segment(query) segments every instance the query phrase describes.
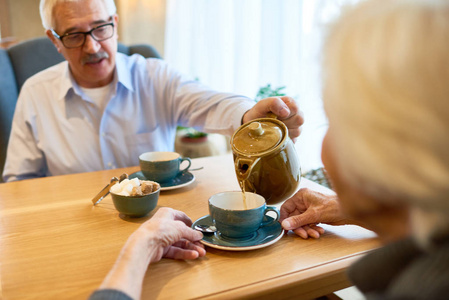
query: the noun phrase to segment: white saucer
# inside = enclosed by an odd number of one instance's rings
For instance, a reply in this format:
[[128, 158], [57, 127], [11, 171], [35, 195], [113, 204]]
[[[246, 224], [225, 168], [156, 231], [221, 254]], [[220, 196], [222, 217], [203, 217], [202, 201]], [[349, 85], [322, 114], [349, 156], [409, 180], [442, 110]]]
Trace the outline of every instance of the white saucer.
[[[253, 250], [269, 246], [275, 243], [283, 236], [284, 232], [280, 223], [279, 222], [275, 222], [270, 225], [262, 227], [250, 238], [236, 239], [222, 237], [219, 232], [211, 233], [203, 233], [203, 238], [200, 242], [203, 244], [213, 248], [231, 251], [244, 251]], [[207, 215], [200, 218], [193, 223], [192, 228], [196, 225], [214, 225], [211, 216]], [[270, 218], [272, 217], [268, 216], [266, 217]]]
[[[195, 181], [195, 176], [191, 173], [187, 171], [186, 171], [179, 173], [175, 178], [168, 182], [162, 183], [160, 183], [161, 189], [161, 191], [171, 190], [180, 188], [189, 185]], [[129, 179], [137, 178], [141, 180], [148, 180], [143, 174], [141, 171], [139, 171], [129, 175]]]

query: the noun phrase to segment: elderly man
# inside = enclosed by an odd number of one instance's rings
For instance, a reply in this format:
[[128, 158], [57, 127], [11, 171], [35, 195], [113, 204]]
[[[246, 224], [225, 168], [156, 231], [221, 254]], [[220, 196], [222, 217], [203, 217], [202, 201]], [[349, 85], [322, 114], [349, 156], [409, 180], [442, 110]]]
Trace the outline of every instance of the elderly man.
[[230, 135], [243, 123], [272, 112], [285, 122], [293, 139], [299, 136], [303, 118], [294, 101], [288, 97], [264, 99], [256, 104], [247, 97], [214, 91], [172, 69], [163, 60], [147, 59], [137, 55], [129, 57], [117, 52], [117, 30], [118, 18], [113, 0], [41, 0], [40, 6], [41, 18], [47, 34], [66, 61], [33, 76], [24, 84], [19, 97], [13, 122], [3, 177], [5, 181], [123, 167], [138, 165], [138, 154], [148, 151], [173, 151], [177, 125], [194, 127], [203, 131]]

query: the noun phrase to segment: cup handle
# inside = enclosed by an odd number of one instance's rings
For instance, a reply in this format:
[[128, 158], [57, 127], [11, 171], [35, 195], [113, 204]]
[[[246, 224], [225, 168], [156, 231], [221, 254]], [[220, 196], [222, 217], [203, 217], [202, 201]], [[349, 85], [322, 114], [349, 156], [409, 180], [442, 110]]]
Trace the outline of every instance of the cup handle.
[[187, 167], [181, 170], [180, 168], [179, 172], [183, 172], [188, 170], [189, 169], [191, 165], [191, 161], [190, 158], [186, 157], [187, 158], [182, 158], [181, 156], [180, 161], [180, 166], [182, 162], [187, 161], [188, 161], [188, 163]]
[[[264, 217], [261, 226], [265, 226], [273, 224], [274, 222], [278, 222], [280, 217], [280, 213], [277, 207], [271, 206], [267, 206], [264, 212]], [[270, 219], [266, 218], [268, 212], [269, 212], [272, 211], [276, 213], [276, 217], [275, 219], [271, 218]]]

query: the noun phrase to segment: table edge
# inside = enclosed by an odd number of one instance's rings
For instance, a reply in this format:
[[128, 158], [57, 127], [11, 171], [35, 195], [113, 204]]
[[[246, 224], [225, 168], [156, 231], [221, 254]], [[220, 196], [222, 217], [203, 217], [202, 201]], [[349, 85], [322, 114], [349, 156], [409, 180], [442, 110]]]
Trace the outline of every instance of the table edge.
[[[326, 262], [320, 265], [275, 277], [244, 286], [225, 291], [204, 296], [196, 299], [268, 299], [290, 299], [294, 296], [297, 299], [309, 299], [325, 295], [337, 290], [352, 286], [346, 275], [347, 267], [360, 258], [372, 250], [366, 250], [357, 253]], [[322, 268], [330, 269], [323, 275]], [[326, 285], [321, 284], [326, 280]], [[328, 289], [323, 289], [324, 285]], [[280, 293], [282, 289], [282, 296]]]

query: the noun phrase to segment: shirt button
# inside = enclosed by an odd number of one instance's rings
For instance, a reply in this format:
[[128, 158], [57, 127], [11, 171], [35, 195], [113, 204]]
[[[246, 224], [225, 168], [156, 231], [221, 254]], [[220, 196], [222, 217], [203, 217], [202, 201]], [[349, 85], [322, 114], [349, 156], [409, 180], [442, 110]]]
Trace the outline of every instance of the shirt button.
[[112, 162], [108, 162], [107, 166], [108, 164], [108, 167], [112, 167]]
[[105, 131], [104, 133], [103, 131], [101, 134], [102, 137], [105, 137], [106, 135]]

